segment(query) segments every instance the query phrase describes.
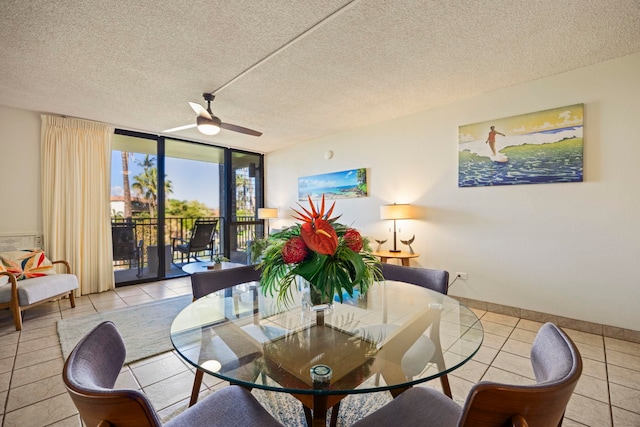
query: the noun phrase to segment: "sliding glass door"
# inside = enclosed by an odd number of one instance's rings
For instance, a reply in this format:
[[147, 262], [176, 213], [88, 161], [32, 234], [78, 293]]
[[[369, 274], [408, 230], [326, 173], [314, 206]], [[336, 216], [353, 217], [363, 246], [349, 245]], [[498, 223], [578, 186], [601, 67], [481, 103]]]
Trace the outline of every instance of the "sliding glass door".
[[[186, 275], [182, 267], [190, 262], [207, 261], [215, 254], [221, 254], [235, 262], [250, 263], [249, 247], [252, 240], [263, 234], [262, 221], [257, 220], [256, 211], [263, 203], [262, 155], [187, 141], [118, 130], [113, 139], [111, 208], [112, 235], [114, 244], [114, 273], [117, 286]], [[189, 246], [196, 224], [213, 223], [213, 238], [206, 250], [191, 252]]]

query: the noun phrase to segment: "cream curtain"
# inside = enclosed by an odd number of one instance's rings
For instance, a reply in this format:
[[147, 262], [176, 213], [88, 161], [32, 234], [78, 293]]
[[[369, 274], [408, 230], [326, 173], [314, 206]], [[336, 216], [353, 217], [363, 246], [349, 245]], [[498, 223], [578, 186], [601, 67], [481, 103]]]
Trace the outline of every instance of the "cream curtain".
[[41, 154], [43, 227], [45, 250], [51, 259], [64, 259], [70, 262], [73, 272], [78, 277], [81, 295], [106, 291], [114, 288], [112, 261], [110, 218], [110, 182], [112, 126], [79, 119], [42, 115]]

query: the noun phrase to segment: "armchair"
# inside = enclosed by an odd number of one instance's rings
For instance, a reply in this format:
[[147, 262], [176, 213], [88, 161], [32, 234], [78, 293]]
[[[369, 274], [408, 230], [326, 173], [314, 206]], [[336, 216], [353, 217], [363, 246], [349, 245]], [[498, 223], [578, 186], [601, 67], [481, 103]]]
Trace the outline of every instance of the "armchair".
[[191, 258], [191, 254], [194, 253], [194, 258], [198, 261], [196, 254], [203, 251], [209, 250], [211, 259], [213, 259], [214, 249], [214, 239], [218, 223], [218, 219], [197, 219], [192, 229], [189, 240], [186, 240], [180, 237], [172, 237], [172, 245], [174, 253], [179, 251], [182, 255], [187, 254], [187, 262]]
[[135, 260], [137, 268], [137, 277], [141, 277], [143, 246], [143, 240], [141, 239], [136, 242], [136, 225], [131, 222], [127, 222], [123, 223], [112, 223], [112, 233], [113, 261], [127, 261], [129, 264], [129, 268], [131, 268], [131, 262]]
[[[32, 307], [67, 296], [69, 297], [71, 307], [75, 308], [75, 290], [79, 288], [77, 277], [71, 273], [71, 267], [67, 261], [61, 260], [51, 262], [47, 259], [42, 251], [25, 250], [6, 253], [0, 253], [0, 305], [0, 309], [11, 309], [16, 331], [22, 330], [23, 312]], [[56, 274], [54, 265], [62, 265], [65, 269], [66, 274]]]

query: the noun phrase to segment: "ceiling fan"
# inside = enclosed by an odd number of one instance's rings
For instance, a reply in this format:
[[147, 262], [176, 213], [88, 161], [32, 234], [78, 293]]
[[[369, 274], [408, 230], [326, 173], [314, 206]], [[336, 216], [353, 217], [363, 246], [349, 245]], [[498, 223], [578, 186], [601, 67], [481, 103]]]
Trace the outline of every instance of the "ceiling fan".
[[228, 123], [224, 123], [212, 113], [210, 106], [211, 102], [216, 98], [212, 93], [204, 93], [203, 97], [207, 104], [207, 109], [197, 103], [189, 102], [190, 107], [197, 113], [196, 123], [177, 127], [166, 130], [162, 132], [174, 132], [190, 128], [197, 127], [200, 132], [206, 135], [215, 135], [220, 132], [220, 129], [224, 129], [249, 135], [258, 137], [262, 135], [262, 133], [251, 129]]

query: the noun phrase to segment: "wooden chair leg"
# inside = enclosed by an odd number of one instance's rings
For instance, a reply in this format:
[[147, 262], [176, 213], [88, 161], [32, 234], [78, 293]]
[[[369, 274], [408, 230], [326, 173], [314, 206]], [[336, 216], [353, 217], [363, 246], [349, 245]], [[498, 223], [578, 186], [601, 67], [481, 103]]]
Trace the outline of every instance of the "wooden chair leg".
[[447, 375], [445, 374], [440, 377], [443, 393], [450, 398], [452, 398], [452, 395]]
[[193, 406], [198, 400], [199, 391], [203, 380], [204, 373], [202, 370], [198, 369], [195, 374], [194, 382], [193, 386], [190, 400], [189, 405], [189, 407]]
[[308, 427], [313, 425], [312, 416], [310, 408], [309, 408], [303, 404], [303, 408], [305, 416], [305, 419]]
[[335, 427], [337, 426], [337, 422], [340, 405], [340, 402], [337, 402], [332, 408], [330, 422], [330, 427]]
[[22, 330], [22, 313], [18, 304], [12, 302], [10, 308], [14, 322], [15, 327], [17, 332]]
[[75, 308], [76, 304], [75, 299], [75, 290], [72, 290], [69, 294], [69, 296], [71, 308]]

